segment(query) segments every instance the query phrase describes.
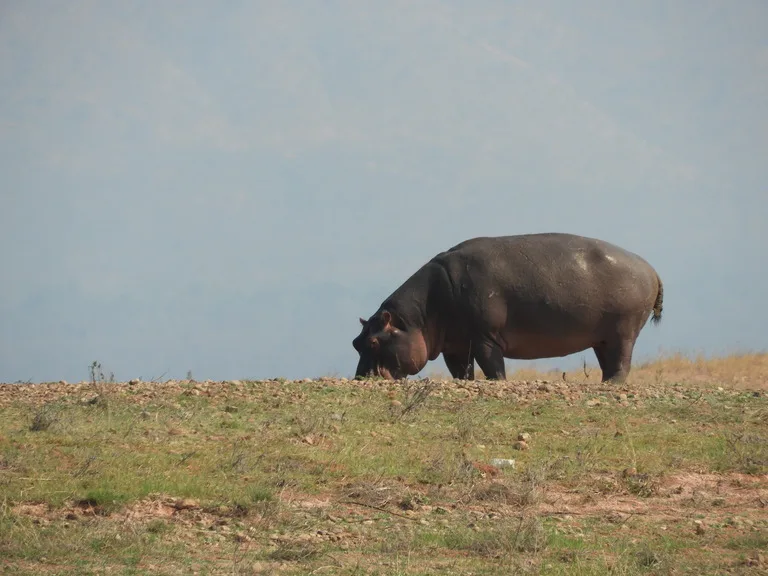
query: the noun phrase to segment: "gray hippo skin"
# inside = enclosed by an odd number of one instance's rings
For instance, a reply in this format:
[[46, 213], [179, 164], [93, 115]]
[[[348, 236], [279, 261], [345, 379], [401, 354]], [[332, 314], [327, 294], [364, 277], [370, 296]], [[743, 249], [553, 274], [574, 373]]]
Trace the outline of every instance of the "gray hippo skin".
[[602, 371], [602, 381], [623, 382], [629, 373], [635, 341], [652, 313], [654, 324], [662, 318], [663, 285], [656, 271], [642, 257], [601, 240], [561, 233], [545, 233], [500, 237], [483, 237], [467, 240], [432, 258], [390, 295], [367, 321], [361, 318], [362, 330], [352, 342], [360, 357], [355, 376], [377, 375], [395, 380], [417, 373], [441, 352], [452, 377], [473, 380], [475, 360], [488, 379], [506, 379], [504, 358], [525, 359], [560, 357], [593, 348]]

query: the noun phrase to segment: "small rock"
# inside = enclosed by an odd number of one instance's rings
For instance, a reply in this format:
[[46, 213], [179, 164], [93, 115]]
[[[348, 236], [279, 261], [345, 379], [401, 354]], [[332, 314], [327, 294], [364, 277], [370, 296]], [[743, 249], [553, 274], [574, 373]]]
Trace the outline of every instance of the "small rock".
[[175, 502], [175, 506], [177, 510], [194, 509], [199, 507], [199, 503], [197, 500], [189, 498], [185, 498]]
[[700, 535], [704, 534], [706, 530], [704, 525], [702, 521], [700, 520], [695, 520], [694, 522], [695, 528], [695, 532]]
[[142, 381], [139, 379], [134, 378], [134, 379], [129, 380], [128, 384], [132, 386], [138, 384]]
[[517, 450], [524, 451], [529, 449], [529, 445], [525, 441], [519, 440], [521, 441], [518, 441], [513, 444], [513, 448]]
[[393, 407], [398, 407], [402, 406], [402, 403], [400, 401], [396, 400], [392, 400], [389, 404]]
[[304, 383], [311, 383], [314, 381], [310, 378], [305, 378], [301, 381]]
[[586, 405], [589, 407], [601, 406], [601, 401], [598, 399], [591, 399], [586, 402]]
[[629, 515], [619, 512], [613, 512], [607, 515], [608, 521], [614, 524], [621, 524], [626, 522], [629, 517]]
[[494, 458], [490, 460], [490, 464], [495, 467], [500, 468], [515, 468], [515, 459]]
[[745, 561], [748, 566], [763, 566], [768, 564], [767, 559], [765, 555], [759, 552], [756, 552]]
[[619, 401], [621, 402], [625, 402], [629, 399], [628, 398], [626, 393], [620, 393], [619, 396]]
[[624, 478], [631, 477], [637, 475], [637, 469], [634, 467], [630, 467], [623, 470], [622, 474]]
[[528, 433], [526, 432], [522, 432], [518, 434], [518, 440], [527, 442], [530, 441], [531, 437], [532, 436]]
[[66, 380], [61, 380], [60, 379], [59, 384], [62, 385], [66, 386], [68, 384]]
[[499, 473], [499, 469], [495, 466], [486, 464], [479, 462], [472, 462], [472, 466], [482, 474], [485, 475], [490, 475], [491, 477], [495, 476]]

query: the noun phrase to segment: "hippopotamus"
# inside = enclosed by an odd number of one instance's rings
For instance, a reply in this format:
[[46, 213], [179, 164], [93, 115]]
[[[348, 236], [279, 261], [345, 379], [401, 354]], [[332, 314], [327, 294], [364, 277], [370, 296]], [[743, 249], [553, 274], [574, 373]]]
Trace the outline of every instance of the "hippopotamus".
[[663, 305], [663, 284], [655, 269], [640, 256], [603, 240], [564, 233], [538, 233], [508, 236], [470, 238], [433, 257], [397, 288], [368, 320], [361, 318], [362, 330], [352, 343], [359, 356], [355, 377], [377, 376], [397, 380], [416, 374], [441, 354], [453, 378], [473, 380], [475, 360], [488, 380], [506, 379], [505, 360], [562, 357], [592, 348], [601, 369], [603, 382], [622, 383], [628, 377], [635, 341], [651, 314], [653, 323], [660, 322]]

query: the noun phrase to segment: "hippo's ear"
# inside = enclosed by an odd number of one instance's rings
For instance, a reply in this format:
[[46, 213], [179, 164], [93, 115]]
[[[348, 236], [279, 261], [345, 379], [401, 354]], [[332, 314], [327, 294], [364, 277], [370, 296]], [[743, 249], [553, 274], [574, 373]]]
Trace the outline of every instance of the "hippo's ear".
[[365, 326], [366, 324], [366, 320], [365, 320], [361, 317], [360, 316], [359, 320], [362, 326]]
[[381, 312], [381, 320], [383, 327], [383, 328], [387, 328], [390, 324], [392, 319], [391, 314], [389, 311], [385, 310]]

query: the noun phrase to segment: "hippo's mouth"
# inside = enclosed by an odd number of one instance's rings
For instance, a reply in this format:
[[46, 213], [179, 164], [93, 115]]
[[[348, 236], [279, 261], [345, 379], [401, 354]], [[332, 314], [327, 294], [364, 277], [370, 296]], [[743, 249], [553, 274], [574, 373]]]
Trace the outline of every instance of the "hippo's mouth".
[[392, 369], [379, 365], [375, 367], [375, 372], [381, 377], [390, 380], [399, 380], [407, 377], [407, 373], [403, 370], [399, 368]]
[[380, 366], [377, 366], [376, 371], [380, 377], [391, 380], [393, 380], [397, 379], [388, 369]]
[[389, 380], [397, 380], [405, 377], [405, 374], [401, 371], [396, 369], [392, 370], [375, 362], [361, 357], [361, 358], [356, 371], [356, 377], [368, 378], [377, 376]]

